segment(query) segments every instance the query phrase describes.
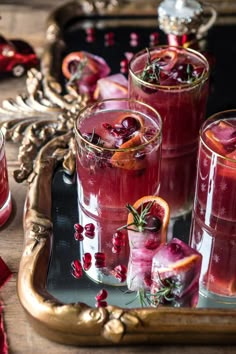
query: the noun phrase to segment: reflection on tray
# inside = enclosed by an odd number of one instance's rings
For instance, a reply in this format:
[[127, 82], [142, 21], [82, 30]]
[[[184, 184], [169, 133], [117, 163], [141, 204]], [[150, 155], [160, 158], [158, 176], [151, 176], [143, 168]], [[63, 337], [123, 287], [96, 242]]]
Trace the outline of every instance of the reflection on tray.
[[[128, 291], [127, 287], [114, 287], [96, 283], [89, 278], [84, 272], [82, 277], [79, 279], [74, 278], [72, 274], [72, 269], [71, 265], [73, 261], [80, 258], [80, 253], [79, 242], [74, 239], [74, 224], [78, 222], [77, 205], [77, 199], [76, 184], [71, 181], [67, 184], [63, 170], [58, 170], [55, 174], [53, 182], [52, 196], [53, 204], [52, 208], [54, 231], [54, 239], [51, 262], [48, 275], [47, 284], [47, 288], [50, 293], [61, 301], [65, 303], [83, 302], [92, 307], [96, 306], [96, 300], [95, 298], [99, 291], [105, 288], [108, 292], [108, 296], [106, 300], [109, 305], [115, 305], [124, 308], [134, 308], [141, 307], [141, 302], [136, 292], [132, 292]], [[175, 226], [175, 234], [179, 238], [187, 242], [190, 220], [190, 215], [185, 219], [179, 219]], [[236, 304], [227, 304], [215, 302], [200, 295], [198, 306], [208, 308], [234, 308]], [[148, 302], [144, 302], [143, 306], [148, 306]]]

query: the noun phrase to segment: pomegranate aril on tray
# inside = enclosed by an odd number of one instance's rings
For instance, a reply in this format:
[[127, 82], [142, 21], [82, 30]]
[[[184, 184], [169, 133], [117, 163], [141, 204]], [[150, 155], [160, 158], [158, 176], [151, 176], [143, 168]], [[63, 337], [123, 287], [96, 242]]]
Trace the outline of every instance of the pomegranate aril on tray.
[[78, 279], [82, 277], [83, 273], [83, 269], [81, 263], [77, 258], [76, 260], [75, 260], [71, 263], [72, 271], [72, 275], [76, 278]]

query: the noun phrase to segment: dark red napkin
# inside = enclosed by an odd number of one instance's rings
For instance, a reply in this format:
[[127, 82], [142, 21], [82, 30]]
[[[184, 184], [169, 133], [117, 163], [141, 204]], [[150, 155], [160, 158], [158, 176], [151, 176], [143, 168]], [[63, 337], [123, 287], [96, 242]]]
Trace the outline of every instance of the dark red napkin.
[[0, 290], [1, 288], [9, 279], [12, 275], [12, 273], [6, 264], [0, 256]]
[[[3, 316], [3, 305], [0, 301], [0, 353], [3, 354], [8, 354], [8, 349], [7, 338], [6, 333], [4, 329]], [[6, 264], [0, 256], [0, 288], [9, 280], [12, 275], [12, 273]]]
[[0, 305], [0, 353], [3, 354], [8, 354], [8, 346], [7, 342], [6, 333], [4, 329], [3, 316], [3, 306], [1, 302]]

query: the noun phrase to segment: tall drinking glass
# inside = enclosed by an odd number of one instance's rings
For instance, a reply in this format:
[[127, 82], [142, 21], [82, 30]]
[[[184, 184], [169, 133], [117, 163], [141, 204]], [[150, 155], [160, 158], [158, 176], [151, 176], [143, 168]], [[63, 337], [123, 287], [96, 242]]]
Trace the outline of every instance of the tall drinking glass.
[[4, 225], [8, 219], [11, 213], [12, 207], [11, 195], [9, 187], [8, 176], [7, 165], [5, 151], [5, 141], [3, 133], [2, 133], [0, 129], [0, 227]]
[[196, 187], [191, 230], [190, 244], [202, 254], [203, 260], [200, 282], [200, 288], [202, 294], [217, 301], [230, 302], [236, 302], [236, 110], [231, 110], [218, 113], [206, 120], [201, 129], [198, 159]]
[[171, 217], [177, 217], [185, 214], [191, 211], [194, 191], [194, 183], [196, 171], [196, 164], [198, 137], [199, 129], [205, 117], [206, 106], [208, 95], [208, 88], [209, 66], [207, 61], [204, 56], [194, 50], [171, 46], [160, 46], [143, 50], [135, 55], [130, 62], [129, 73], [129, 97], [133, 98], [146, 103], [159, 111], [163, 121], [163, 136], [161, 170], [161, 181], [160, 196], [166, 200], [170, 206]]
[[127, 99], [111, 99], [98, 102], [85, 108], [80, 113], [75, 124], [75, 130], [77, 154], [77, 167], [79, 224], [85, 228], [85, 236], [81, 245], [82, 260], [93, 258], [86, 272], [89, 277], [95, 281], [112, 285], [123, 285], [126, 280], [125, 276], [129, 253], [127, 234], [116, 230], [127, 223], [127, 204], [132, 204], [141, 197], [147, 195], [158, 195], [160, 185], [159, 181], [161, 148], [161, 138], [162, 123], [159, 113], [153, 108], [144, 103]]

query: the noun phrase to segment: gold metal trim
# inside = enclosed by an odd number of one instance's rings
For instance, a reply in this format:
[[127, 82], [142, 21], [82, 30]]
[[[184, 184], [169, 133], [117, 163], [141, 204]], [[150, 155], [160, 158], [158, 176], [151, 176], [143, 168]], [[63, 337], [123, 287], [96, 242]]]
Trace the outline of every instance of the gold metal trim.
[[[58, 9], [50, 16], [47, 29], [45, 50], [41, 62], [41, 72], [34, 70], [29, 71], [26, 83], [27, 87], [27, 95], [18, 96], [15, 100], [4, 101], [1, 111], [9, 114], [12, 118], [2, 123], [2, 127], [5, 131], [6, 137], [21, 144], [19, 152], [20, 169], [15, 171], [15, 178], [19, 183], [27, 179], [28, 189], [25, 203], [24, 222], [24, 249], [20, 263], [17, 288], [20, 301], [28, 316], [34, 328], [42, 335], [50, 339], [64, 344], [84, 346], [120, 345], [146, 343], [178, 343], [225, 344], [236, 343], [236, 310], [218, 309], [154, 308], [124, 309], [114, 306], [108, 306], [104, 308], [92, 308], [83, 303], [74, 303], [68, 304], [62, 303], [48, 293], [45, 287], [53, 239], [52, 230], [51, 205], [51, 183], [53, 174], [57, 165], [62, 163], [68, 173], [73, 174], [75, 167], [74, 140], [72, 127], [77, 112], [86, 105], [87, 98], [79, 96], [71, 88], [67, 94], [63, 96], [61, 87], [57, 80], [57, 66], [59, 62], [60, 53], [64, 45], [63, 38], [63, 28], [68, 21], [77, 15], [84, 15], [89, 17], [91, 13], [124, 14], [133, 14], [137, 12], [137, 8], [142, 8], [142, 14], [153, 13], [156, 9], [156, 1], [145, 1], [142, 7], [137, 6], [136, 1], [126, 1], [118, 6], [119, 1], [113, 0], [87, 1], [69, 3]], [[15, 118], [15, 113], [21, 111], [20, 118]]]

